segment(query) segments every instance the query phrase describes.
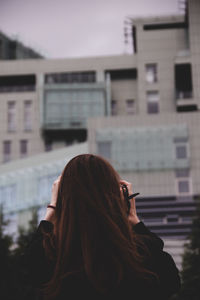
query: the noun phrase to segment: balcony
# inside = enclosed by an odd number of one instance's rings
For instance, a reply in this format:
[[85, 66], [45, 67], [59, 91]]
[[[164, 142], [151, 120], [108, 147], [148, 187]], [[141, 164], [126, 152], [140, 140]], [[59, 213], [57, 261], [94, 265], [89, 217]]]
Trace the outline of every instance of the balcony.
[[87, 119], [90, 117], [106, 116], [107, 112], [107, 101], [106, 85], [102, 82], [100, 83], [96, 83], [62, 84], [49, 84], [44, 86], [43, 99], [43, 115], [42, 126], [43, 130], [60, 130], [83, 129], [87, 129]]
[[176, 91], [176, 106], [177, 112], [184, 112], [197, 111], [198, 109], [198, 105], [194, 98], [193, 100], [193, 95], [192, 91]]

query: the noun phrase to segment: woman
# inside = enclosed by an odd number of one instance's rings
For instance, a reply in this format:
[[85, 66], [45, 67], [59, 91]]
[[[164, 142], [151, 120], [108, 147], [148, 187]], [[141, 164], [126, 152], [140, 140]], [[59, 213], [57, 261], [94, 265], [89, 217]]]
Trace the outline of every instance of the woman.
[[[129, 182], [122, 180], [110, 164], [102, 158], [94, 155], [84, 154], [75, 157], [67, 164], [61, 175], [53, 184], [51, 201], [47, 208], [45, 219], [41, 222], [33, 240], [26, 253], [26, 263], [32, 281], [39, 290], [41, 299], [97, 299], [125, 299], [129, 297], [142, 300], [146, 299], [161, 300], [167, 299], [180, 288], [180, 280], [177, 269], [171, 256], [163, 250], [163, 241], [145, 227], [138, 217], [133, 196], [132, 186]], [[126, 186], [130, 197], [130, 209], [128, 210], [123, 191], [124, 184]]]

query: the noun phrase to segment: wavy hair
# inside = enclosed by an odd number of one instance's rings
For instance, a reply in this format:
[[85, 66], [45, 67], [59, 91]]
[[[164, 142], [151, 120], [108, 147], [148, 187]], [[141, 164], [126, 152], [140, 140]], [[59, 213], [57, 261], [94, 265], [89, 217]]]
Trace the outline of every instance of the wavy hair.
[[138, 252], [138, 246], [140, 242], [133, 230], [127, 216], [127, 207], [120, 190], [120, 178], [109, 162], [98, 156], [89, 154], [83, 154], [75, 157], [67, 164], [62, 173], [59, 185], [57, 203], [55, 211], [55, 220], [53, 233], [44, 237], [43, 243], [46, 255], [49, 261], [53, 260], [54, 268], [53, 275], [44, 287], [45, 299], [54, 299], [60, 292], [62, 282], [66, 277], [83, 272], [87, 277], [97, 291], [103, 294], [118, 285], [129, 270], [136, 278], [140, 277], [145, 278], [150, 272], [143, 267], [143, 258]]

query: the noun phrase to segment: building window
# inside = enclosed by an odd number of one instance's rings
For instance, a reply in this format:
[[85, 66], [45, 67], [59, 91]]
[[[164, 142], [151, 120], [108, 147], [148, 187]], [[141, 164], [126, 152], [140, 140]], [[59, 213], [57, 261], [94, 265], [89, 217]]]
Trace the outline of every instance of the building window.
[[107, 141], [103, 142], [98, 142], [97, 145], [97, 153], [107, 159], [111, 159], [111, 143], [110, 141]]
[[28, 150], [28, 146], [27, 148], [28, 144], [28, 141], [26, 140], [21, 140], [20, 143], [20, 157], [22, 158], [27, 156]]
[[178, 189], [179, 193], [182, 193], [180, 194], [185, 193], [189, 193], [190, 189], [189, 188], [189, 184], [188, 180], [179, 180], [178, 185]]
[[147, 94], [147, 111], [150, 115], [151, 114], [159, 113], [159, 95], [158, 91], [148, 91]]
[[153, 83], [157, 82], [158, 78], [157, 80], [157, 64], [146, 64], [146, 81], [149, 83]]
[[175, 153], [176, 159], [187, 159], [188, 157], [188, 138], [186, 137], [176, 137], [178, 138], [174, 138], [175, 148]]
[[135, 103], [134, 99], [130, 99], [126, 100], [126, 110], [127, 114], [134, 114], [135, 112]]
[[182, 196], [187, 196], [192, 194], [192, 185], [190, 176], [189, 171], [188, 169], [184, 169], [180, 170], [177, 170], [176, 173], [176, 185], [177, 195]]
[[3, 144], [3, 162], [7, 162], [11, 160], [11, 141], [4, 141]]
[[16, 105], [15, 101], [12, 101], [8, 102], [8, 120], [7, 118], [8, 123], [7, 124], [9, 133], [10, 132], [12, 132], [16, 130]]
[[177, 145], [176, 148], [176, 158], [179, 159], [183, 159], [187, 158], [187, 149], [186, 145]]
[[30, 100], [26, 100], [24, 103], [24, 130], [27, 131], [31, 131], [32, 129], [32, 101]]
[[36, 83], [36, 76], [32, 74], [28, 75], [16, 75], [0, 76], [0, 93], [9, 92], [20, 92], [35, 91]]
[[192, 73], [192, 69], [191, 64], [187, 63], [189, 64], [179, 64], [175, 65], [175, 83], [176, 95], [176, 99], [189, 99], [193, 97], [193, 92]]
[[177, 170], [176, 173], [176, 177], [179, 178], [185, 178], [189, 177], [189, 169], [179, 169], [181, 170]]
[[94, 71], [88, 71], [84, 72], [79, 72], [61, 73], [54, 73], [46, 74], [45, 77], [45, 83], [48, 84], [52, 84], [59, 83], [57, 84], [70, 83], [92, 83], [96, 82], [96, 72]]
[[111, 115], [117, 115], [117, 101], [115, 100], [111, 100]]

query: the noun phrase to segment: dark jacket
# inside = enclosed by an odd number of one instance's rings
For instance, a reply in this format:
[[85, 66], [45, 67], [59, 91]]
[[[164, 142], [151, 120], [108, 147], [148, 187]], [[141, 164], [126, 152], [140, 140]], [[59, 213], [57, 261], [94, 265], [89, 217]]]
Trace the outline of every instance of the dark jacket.
[[[157, 235], [149, 231], [142, 221], [136, 225], [132, 227], [136, 234], [138, 234], [150, 252], [151, 253], [145, 267], [157, 274], [158, 278], [150, 282], [142, 279], [134, 279], [132, 275], [127, 274], [121, 283], [107, 295], [102, 295], [97, 292], [87, 278], [86, 274], [82, 273], [70, 277], [64, 280], [63, 281], [61, 293], [57, 299], [62, 300], [90, 299], [97, 300], [127, 299], [144, 300], [165, 300], [178, 291], [180, 287], [180, 279], [178, 270], [172, 258], [168, 253], [163, 251], [164, 243]], [[41, 221], [37, 231], [32, 242], [27, 249], [24, 258], [31, 282], [37, 287], [41, 287], [42, 283], [47, 282], [50, 278], [52, 273], [52, 269], [46, 258], [42, 244], [43, 236], [43, 232], [51, 232], [53, 229], [53, 224], [47, 221]], [[42, 299], [41, 293], [38, 299]]]

